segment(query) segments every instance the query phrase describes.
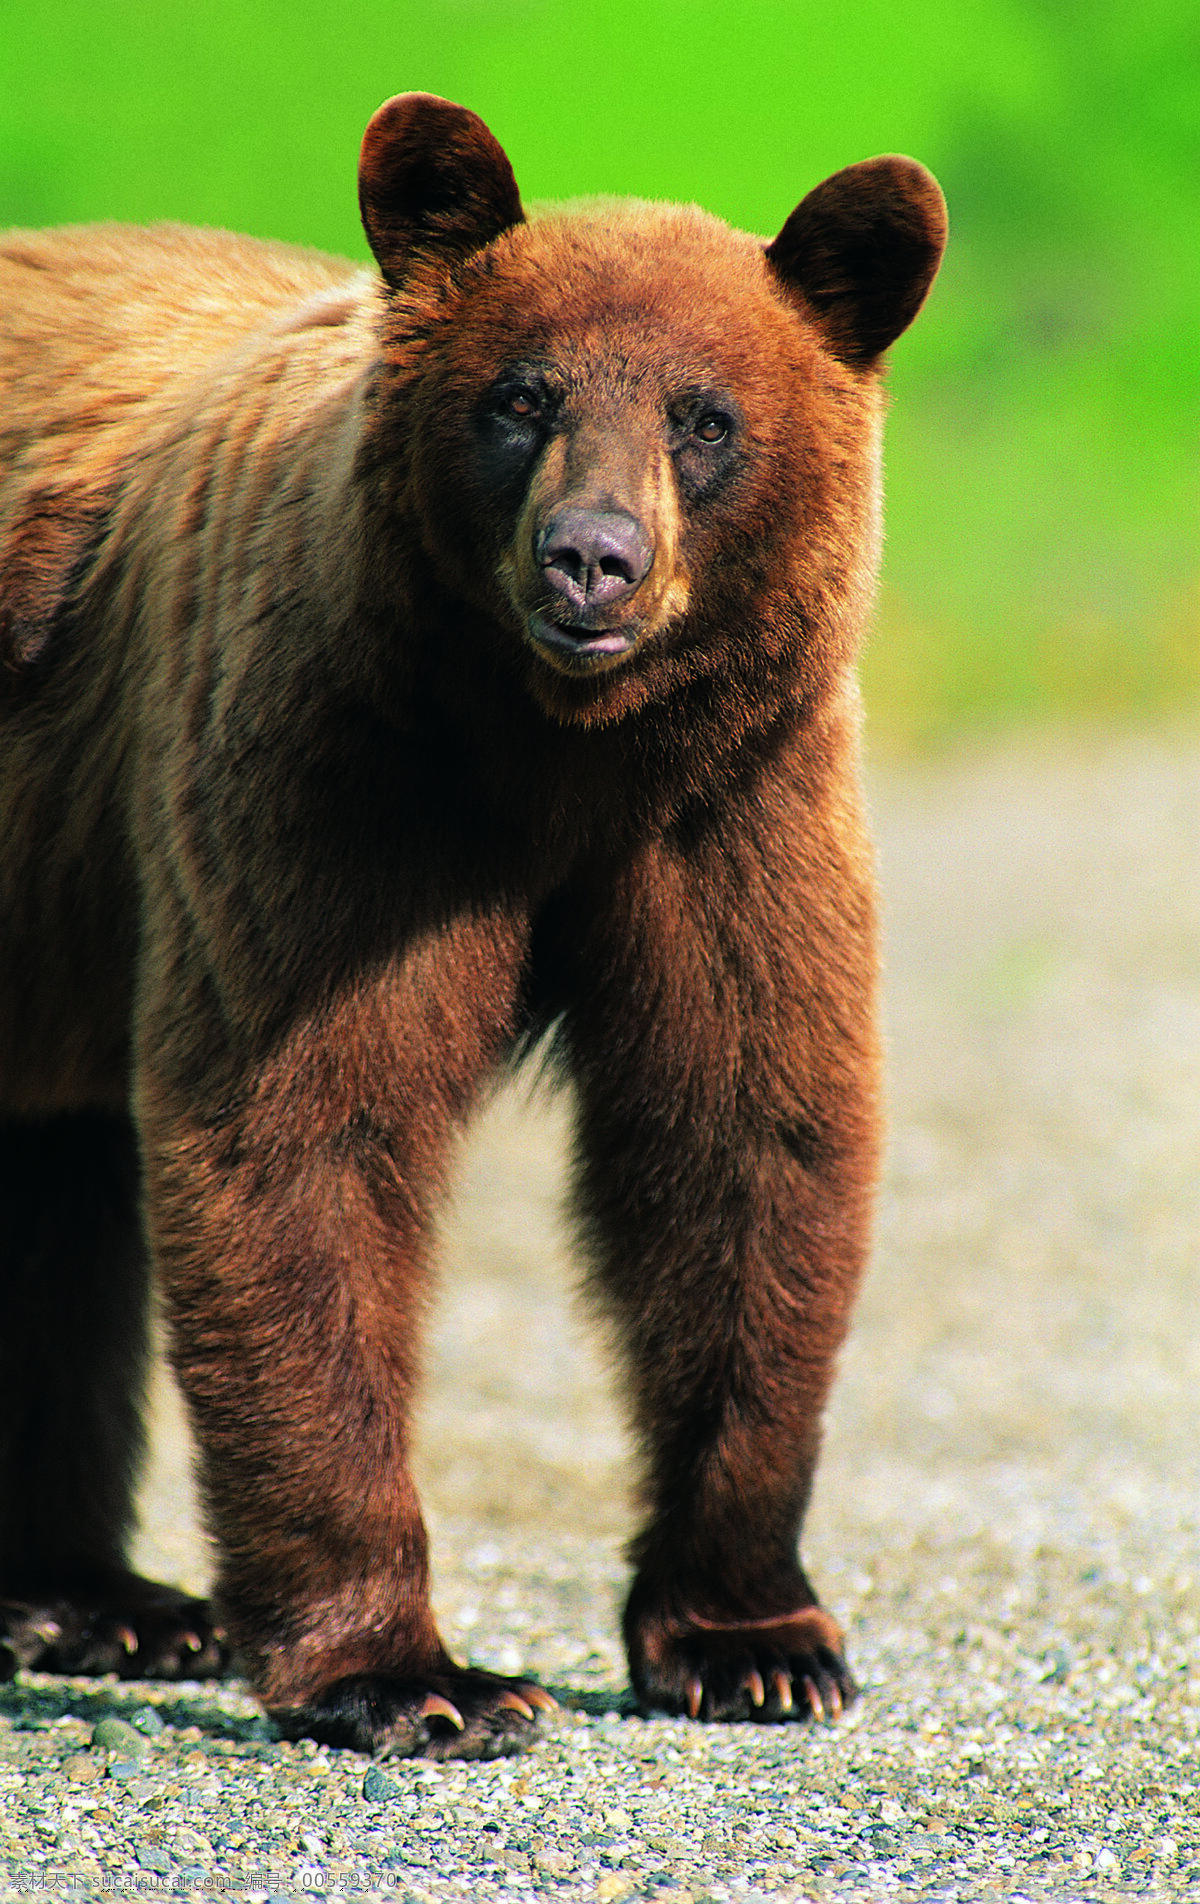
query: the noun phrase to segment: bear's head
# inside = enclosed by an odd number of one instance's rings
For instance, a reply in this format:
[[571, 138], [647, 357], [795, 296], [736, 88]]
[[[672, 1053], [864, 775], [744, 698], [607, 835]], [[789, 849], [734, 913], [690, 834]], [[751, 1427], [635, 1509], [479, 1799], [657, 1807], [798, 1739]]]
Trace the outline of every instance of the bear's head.
[[476, 114], [420, 93], [389, 100], [369, 123], [358, 174], [364, 227], [385, 281], [383, 400], [405, 495], [438, 578], [508, 652], [544, 710], [562, 721], [605, 722], [706, 675], [736, 676], [768, 703], [795, 692], [811, 697], [852, 656], [877, 567], [879, 359], [917, 313], [938, 267], [945, 237], [945, 204], [932, 176], [909, 158], [882, 157], [849, 167], [810, 191], [769, 244], [738, 232], [692, 207], [606, 201], [526, 219], [508, 157]]

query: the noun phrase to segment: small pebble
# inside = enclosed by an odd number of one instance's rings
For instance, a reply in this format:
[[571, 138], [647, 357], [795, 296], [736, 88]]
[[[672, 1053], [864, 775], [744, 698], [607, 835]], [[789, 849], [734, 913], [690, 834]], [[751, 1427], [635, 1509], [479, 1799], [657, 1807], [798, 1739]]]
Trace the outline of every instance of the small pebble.
[[67, 1758], [63, 1763], [63, 1772], [66, 1778], [73, 1783], [82, 1784], [90, 1784], [101, 1778], [104, 1768], [97, 1758], [86, 1753], [76, 1753]]
[[373, 1764], [367, 1771], [364, 1777], [362, 1790], [364, 1798], [372, 1802], [386, 1802], [400, 1796], [401, 1787]]
[[110, 1758], [107, 1767], [107, 1775], [109, 1779], [127, 1785], [141, 1776], [143, 1766], [135, 1760]]
[[120, 1754], [123, 1758], [136, 1759], [144, 1758], [150, 1750], [147, 1738], [126, 1721], [113, 1717], [105, 1717], [95, 1724], [91, 1741], [93, 1748]]

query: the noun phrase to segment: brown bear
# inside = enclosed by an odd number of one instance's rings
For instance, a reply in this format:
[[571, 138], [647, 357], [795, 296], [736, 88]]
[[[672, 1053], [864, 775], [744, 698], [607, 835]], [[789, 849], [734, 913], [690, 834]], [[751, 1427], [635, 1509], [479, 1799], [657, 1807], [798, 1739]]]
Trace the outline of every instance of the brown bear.
[[[541, 1042], [577, 1090], [576, 1206], [594, 1288], [615, 1320], [645, 1464], [624, 1635], [639, 1701], [707, 1719], [834, 1717], [854, 1692], [835, 1621], [819, 1606], [796, 1553], [829, 1383], [866, 1250], [879, 1130], [872, 861], [859, 798], [855, 659], [878, 560], [881, 355], [922, 305], [945, 240], [942, 195], [920, 165], [892, 156], [853, 166], [815, 187], [767, 245], [689, 207], [605, 204], [526, 220], [506, 154], [475, 114], [427, 95], [390, 100], [367, 127], [359, 171], [363, 222], [382, 275], [284, 247], [167, 226], [9, 234], [0, 256], [0, 641], [0, 1220], [5, 1322], [0, 1348], [0, 1654], [8, 1668], [196, 1676], [236, 1658], [284, 1730], [366, 1750], [478, 1757], [520, 1745], [547, 1694], [450, 1659], [429, 1612], [426, 1537], [405, 1457], [434, 1232], [456, 1135], [496, 1073]], [[219, 1557], [214, 1613], [126, 1567], [151, 1265], [197, 1441], [203, 1494]]]

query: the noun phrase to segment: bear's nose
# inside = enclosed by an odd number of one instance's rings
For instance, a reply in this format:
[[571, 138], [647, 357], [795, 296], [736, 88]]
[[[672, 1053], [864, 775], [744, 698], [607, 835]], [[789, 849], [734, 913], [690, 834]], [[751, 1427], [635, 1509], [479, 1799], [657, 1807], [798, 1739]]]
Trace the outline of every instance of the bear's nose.
[[623, 511], [605, 511], [567, 505], [553, 512], [537, 535], [534, 553], [550, 587], [576, 612], [598, 609], [621, 600], [638, 588], [653, 563], [653, 548], [645, 529], [635, 517]]

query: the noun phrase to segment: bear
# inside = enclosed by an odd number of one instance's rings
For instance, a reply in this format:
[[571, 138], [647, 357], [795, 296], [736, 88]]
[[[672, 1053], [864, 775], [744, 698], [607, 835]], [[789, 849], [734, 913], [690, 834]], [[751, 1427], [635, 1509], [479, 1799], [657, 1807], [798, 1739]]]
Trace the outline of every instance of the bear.
[[[640, 1706], [710, 1720], [834, 1719], [856, 1693], [838, 1627], [805, 1576], [798, 1546], [831, 1378], [867, 1250], [881, 1123], [873, 860], [860, 793], [857, 659], [879, 559], [882, 360], [929, 292], [946, 238], [944, 199], [926, 169], [900, 156], [854, 164], [810, 190], [768, 243], [692, 207], [600, 201], [526, 217], [506, 153], [476, 114], [428, 94], [387, 101], [365, 130], [358, 191], [373, 267], [212, 231], [111, 226], [10, 233], [2, 244], [0, 520], [0, 1208], [6, 1323], [0, 1354], [0, 1655], [5, 1669], [193, 1678], [238, 1668], [284, 1732], [378, 1754], [485, 1757], [521, 1748], [553, 1699], [540, 1687], [454, 1661], [430, 1613], [427, 1539], [406, 1458], [438, 1219], [458, 1136], [495, 1078], [538, 1049], [575, 1090], [574, 1212], [590, 1287], [613, 1321], [641, 1455], [641, 1512], [623, 1631]], [[212, 1605], [135, 1575], [127, 1562], [152, 1285], [191, 1422], [217, 1573]]]

